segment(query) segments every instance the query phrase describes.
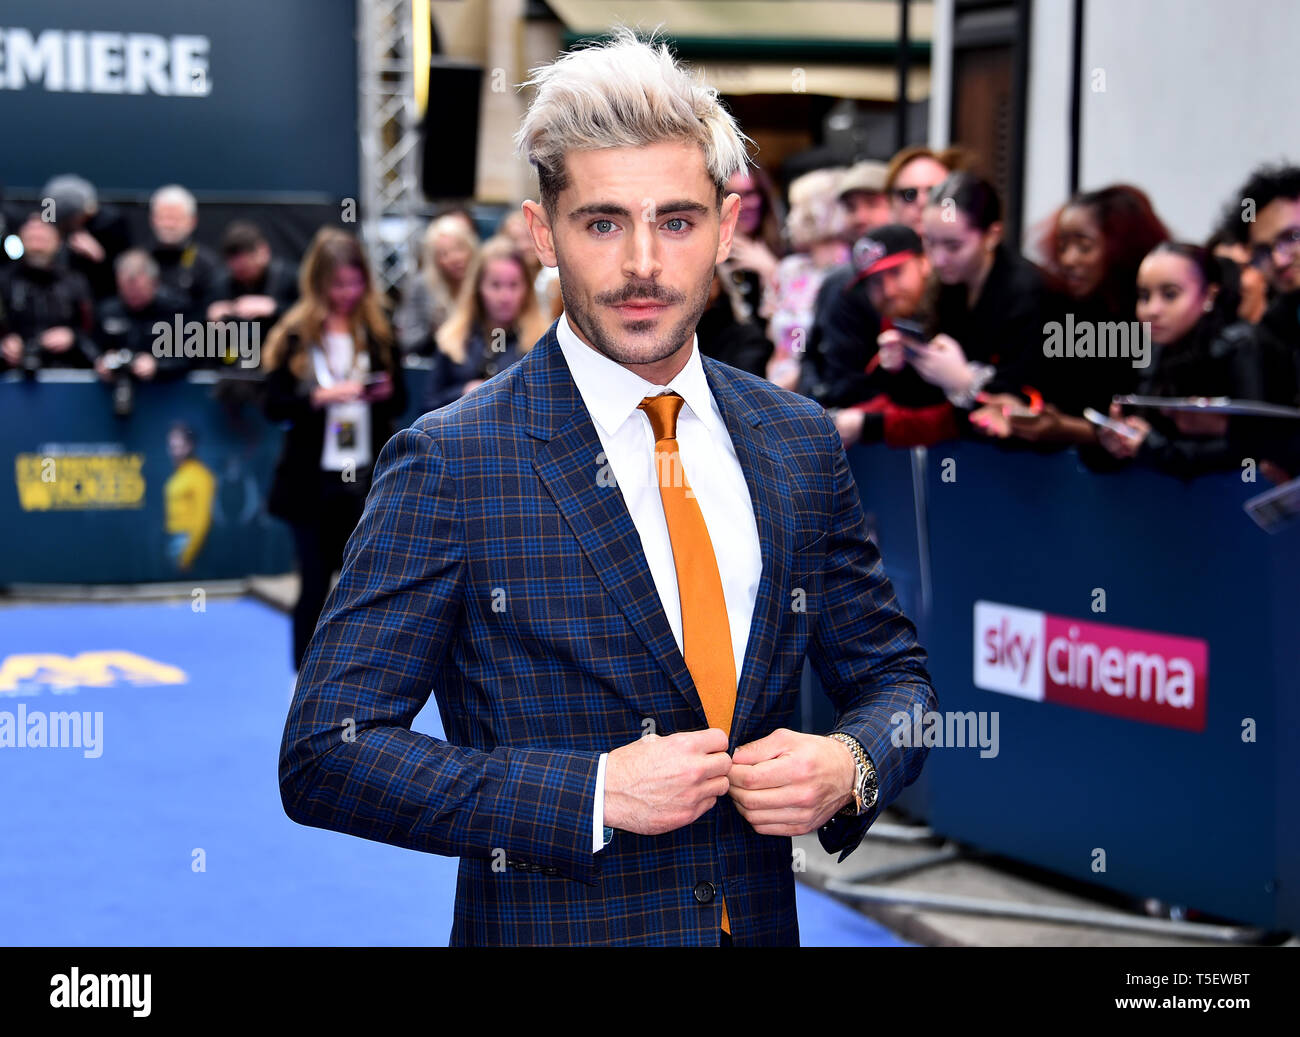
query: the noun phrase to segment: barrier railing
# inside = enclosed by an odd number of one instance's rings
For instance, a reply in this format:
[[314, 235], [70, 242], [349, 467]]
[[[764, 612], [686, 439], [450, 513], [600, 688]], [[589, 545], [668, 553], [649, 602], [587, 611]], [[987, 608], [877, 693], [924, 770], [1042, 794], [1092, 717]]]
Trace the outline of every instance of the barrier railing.
[[[1300, 929], [1300, 527], [1266, 535], [1240, 507], [1263, 487], [1230, 474], [1186, 482], [1148, 470], [1098, 474], [1083, 470], [1073, 452], [1043, 455], [960, 441], [916, 452], [854, 447], [850, 459], [868, 520], [902, 605], [918, 626], [939, 698], [939, 717], [900, 722], [897, 737], [935, 738], [923, 776], [900, 801], [941, 834], [1088, 882], [1267, 927]], [[86, 374], [50, 374], [28, 383], [11, 374], [0, 383], [0, 440], [13, 472], [0, 495], [0, 583], [113, 583], [230, 578], [292, 569], [288, 533], [263, 507], [282, 432], [262, 418], [249, 385], [198, 373], [177, 384], [139, 387], [130, 419], [114, 418], [109, 390]], [[167, 528], [169, 488], [174, 508], [192, 508], [210, 480], [211, 524], [187, 569]], [[195, 457], [208, 475], [190, 467], [178, 486], [167, 439], [177, 420], [196, 431]], [[806, 729], [826, 730], [830, 706], [814, 688], [802, 705]], [[407, 370], [414, 418], [427, 372]]]

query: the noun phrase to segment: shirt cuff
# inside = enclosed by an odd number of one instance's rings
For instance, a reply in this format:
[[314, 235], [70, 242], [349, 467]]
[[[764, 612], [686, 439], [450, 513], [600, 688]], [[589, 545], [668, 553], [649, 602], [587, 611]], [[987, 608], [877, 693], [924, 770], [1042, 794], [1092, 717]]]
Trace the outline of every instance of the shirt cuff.
[[598, 852], [613, 839], [613, 829], [603, 825], [604, 811], [603, 807], [605, 783], [605, 772], [608, 753], [602, 753], [599, 759], [595, 790], [593, 816], [593, 853]]

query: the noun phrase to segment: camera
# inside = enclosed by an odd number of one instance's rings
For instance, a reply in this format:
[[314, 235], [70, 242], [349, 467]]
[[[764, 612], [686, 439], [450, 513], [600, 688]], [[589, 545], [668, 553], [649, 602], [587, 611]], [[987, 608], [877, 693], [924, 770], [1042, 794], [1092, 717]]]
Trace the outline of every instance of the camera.
[[35, 336], [24, 339], [21, 365], [24, 376], [28, 379], [34, 379], [41, 366], [40, 347], [39, 339]]
[[111, 376], [113, 408], [115, 415], [119, 417], [127, 417], [132, 413], [134, 401], [134, 388], [130, 365], [133, 355], [129, 349], [109, 350], [103, 354], [103, 365], [106, 372]]

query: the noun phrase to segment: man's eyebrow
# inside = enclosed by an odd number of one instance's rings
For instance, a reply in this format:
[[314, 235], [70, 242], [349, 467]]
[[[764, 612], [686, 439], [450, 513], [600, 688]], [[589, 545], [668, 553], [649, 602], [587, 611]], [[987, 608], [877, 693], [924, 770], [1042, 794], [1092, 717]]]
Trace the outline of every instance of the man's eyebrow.
[[[575, 220], [593, 216], [615, 216], [630, 220], [633, 214], [624, 206], [611, 202], [592, 202], [569, 211], [568, 219]], [[691, 213], [703, 216], [711, 211], [709, 207], [693, 199], [678, 199], [653, 206], [656, 216], [671, 213]]]

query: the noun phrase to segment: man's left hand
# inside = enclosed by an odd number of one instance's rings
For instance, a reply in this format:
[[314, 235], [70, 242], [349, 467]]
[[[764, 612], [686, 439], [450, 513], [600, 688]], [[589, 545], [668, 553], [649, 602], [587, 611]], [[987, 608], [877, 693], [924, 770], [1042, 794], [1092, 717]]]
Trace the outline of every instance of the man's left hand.
[[796, 836], [814, 832], [853, 799], [852, 790], [857, 771], [853, 753], [839, 740], [820, 735], [811, 735], [780, 728], [765, 737], [737, 748], [732, 756], [729, 794], [740, 813], [759, 835]]

